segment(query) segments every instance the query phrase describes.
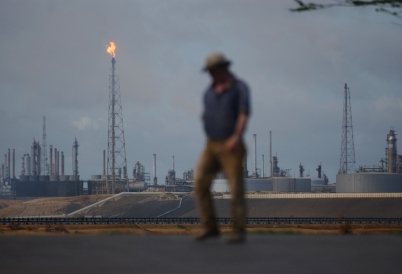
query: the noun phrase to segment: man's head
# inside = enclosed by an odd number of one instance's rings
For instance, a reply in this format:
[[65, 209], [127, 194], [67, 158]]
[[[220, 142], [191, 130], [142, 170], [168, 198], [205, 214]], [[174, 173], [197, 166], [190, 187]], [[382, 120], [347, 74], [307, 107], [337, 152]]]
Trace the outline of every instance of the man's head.
[[228, 69], [231, 63], [223, 54], [218, 52], [213, 52], [215, 53], [212, 53], [208, 56], [207, 57], [205, 61], [205, 65], [203, 69], [205, 72], [209, 72], [211, 76], [215, 79], [218, 78], [222, 78], [220, 77], [225, 76], [229, 73]]
[[205, 65], [203, 69], [205, 71], [209, 71], [215, 68], [220, 67], [228, 67], [231, 63], [222, 53], [218, 52], [213, 52], [215, 53], [212, 53], [208, 56], [207, 57], [205, 61]]

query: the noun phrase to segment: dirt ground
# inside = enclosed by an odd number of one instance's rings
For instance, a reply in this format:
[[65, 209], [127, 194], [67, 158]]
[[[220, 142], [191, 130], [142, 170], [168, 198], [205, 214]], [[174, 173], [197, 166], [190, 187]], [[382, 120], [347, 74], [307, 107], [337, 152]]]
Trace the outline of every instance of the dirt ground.
[[99, 201], [107, 198], [112, 195], [88, 195], [86, 196], [62, 197], [41, 198], [37, 198], [29, 200], [25, 199], [9, 200], [0, 200], [0, 218], [5, 217], [19, 217], [42, 216], [48, 216], [63, 215], [74, 211]]
[[[171, 234], [171, 235], [184, 234], [193, 235], [198, 233], [201, 229], [200, 225], [181, 224], [177, 225], [169, 224], [128, 224], [126, 225], [58, 225], [53, 226], [47, 225], [16, 225], [10, 226], [0, 225], [0, 235], [93, 235], [125, 235], [129, 234], [138, 235], [153, 235], [158, 234], [162, 235]], [[355, 225], [344, 224], [340, 225], [249, 225], [247, 228], [247, 234], [273, 234], [306, 235], [317, 235], [328, 234], [339, 235], [343, 234], [360, 235], [370, 235], [391, 234], [402, 235], [402, 225]], [[222, 233], [228, 233], [232, 230], [230, 225], [222, 225], [220, 228]]]

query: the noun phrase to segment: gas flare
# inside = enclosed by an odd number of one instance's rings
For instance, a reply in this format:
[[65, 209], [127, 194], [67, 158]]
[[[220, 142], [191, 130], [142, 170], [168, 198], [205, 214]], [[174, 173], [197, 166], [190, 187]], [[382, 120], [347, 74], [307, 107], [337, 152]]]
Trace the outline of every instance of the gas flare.
[[114, 58], [116, 56], [115, 53], [116, 46], [114, 42], [110, 42], [110, 46], [107, 46], [106, 44], [107, 49], [105, 50]]

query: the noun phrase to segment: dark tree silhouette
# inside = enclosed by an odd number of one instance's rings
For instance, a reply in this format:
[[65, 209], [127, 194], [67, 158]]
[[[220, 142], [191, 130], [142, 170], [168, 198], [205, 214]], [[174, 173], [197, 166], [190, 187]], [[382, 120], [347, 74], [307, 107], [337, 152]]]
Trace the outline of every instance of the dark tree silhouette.
[[316, 10], [342, 6], [343, 7], [359, 7], [374, 6], [376, 7], [376, 11], [380, 12], [384, 12], [399, 18], [402, 18], [400, 14], [402, 7], [402, 0], [383, 0], [363, 1], [341, 0], [334, 0], [333, 3], [324, 4], [310, 3], [305, 3], [299, 0], [294, 0], [298, 5], [298, 7], [290, 9], [290, 11], [297, 12]]

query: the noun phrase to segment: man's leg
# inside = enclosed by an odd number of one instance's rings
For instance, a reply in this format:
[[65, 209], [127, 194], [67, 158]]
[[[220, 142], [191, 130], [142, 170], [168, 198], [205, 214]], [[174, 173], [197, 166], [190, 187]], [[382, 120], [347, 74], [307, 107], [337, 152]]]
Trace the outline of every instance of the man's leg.
[[224, 171], [229, 183], [231, 192], [231, 211], [233, 219], [233, 229], [234, 233], [240, 234], [244, 241], [245, 224], [246, 210], [244, 195], [244, 177], [242, 164], [245, 153], [245, 149], [243, 144], [241, 141], [232, 152], [223, 152], [220, 158]]
[[197, 198], [199, 212], [206, 234], [209, 231], [215, 231], [219, 233], [216, 221], [216, 216], [210, 191], [210, 187], [213, 179], [216, 175], [220, 168], [219, 162], [213, 152], [211, 147], [212, 145], [208, 142], [206, 147], [200, 158], [196, 169], [195, 176], [195, 190]]

